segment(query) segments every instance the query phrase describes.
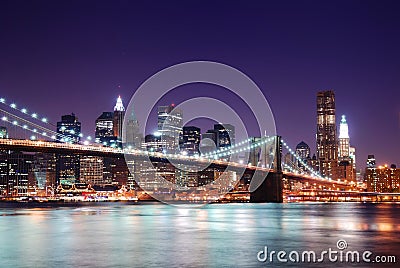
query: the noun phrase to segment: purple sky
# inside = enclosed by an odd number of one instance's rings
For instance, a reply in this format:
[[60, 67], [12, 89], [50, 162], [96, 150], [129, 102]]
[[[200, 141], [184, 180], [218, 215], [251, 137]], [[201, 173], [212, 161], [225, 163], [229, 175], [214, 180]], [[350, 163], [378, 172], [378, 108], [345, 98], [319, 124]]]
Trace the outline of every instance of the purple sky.
[[[315, 152], [316, 110], [315, 98], [317, 90], [334, 89], [336, 93], [338, 122], [341, 114], [346, 114], [350, 130], [351, 144], [357, 148], [357, 161], [363, 168], [368, 154], [375, 154], [378, 163], [394, 163], [400, 166], [400, 16], [400, 4], [396, 1], [279, 1], [271, 2], [261, 1], [223, 2], [191, 1], [187, 3], [168, 1], [143, 1], [138, 4], [134, 1], [36, 1], [0, 1], [0, 95], [45, 115], [55, 122], [64, 114], [74, 112], [80, 118], [85, 133], [94, 134], [94, 120], [104, 111], [112, 109], [117, 95], [121, 94], [126, 105], [136, 88], [151, 75], [164, 68], [180, 62], [195, 60], [207, 60], [225, 63], [241, 70], [253, 79], [263, 91], [270, 104], [275, 116], [278, 133], [284, 137], [293, 148], [303, 139]], [[175, 95], [167, 96], [164, 101], [185, 99], [203, 88], [206, 95], [213, 91], [209, 85], [191, 85], [177, 90]], [[227, 102], [238, 103], [234, 98], [224, 94], [219, 97]]]

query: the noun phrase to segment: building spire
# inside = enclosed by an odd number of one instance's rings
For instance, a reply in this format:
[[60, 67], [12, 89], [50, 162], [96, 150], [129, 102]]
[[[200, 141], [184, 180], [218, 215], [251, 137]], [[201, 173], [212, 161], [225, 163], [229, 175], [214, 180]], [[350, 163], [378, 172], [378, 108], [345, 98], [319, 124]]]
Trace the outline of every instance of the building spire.
[[120, 94], [117, 99], [116, 105], [114, 107], [114, 111], [125, 111], [125, 107], [123, 105], [122, 100]]

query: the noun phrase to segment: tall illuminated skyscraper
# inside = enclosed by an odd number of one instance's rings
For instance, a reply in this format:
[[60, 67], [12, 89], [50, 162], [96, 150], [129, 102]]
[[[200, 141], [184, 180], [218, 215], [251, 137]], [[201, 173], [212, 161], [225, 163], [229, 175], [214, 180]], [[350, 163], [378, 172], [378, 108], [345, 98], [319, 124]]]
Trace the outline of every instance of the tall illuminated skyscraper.
[[335, 95], [333, 90], [326, 91], [322, 91], [317, 93], [317, 133], [316, 137], [317, 153], [317, 158], [319, 162], [319, 170], [321, 175], [335, 179], [337, 175], [335, 174], [338, 163], [338, 150], [336, 130], [335, 111]]
[[339, 159], [344, 160], [342, 159], [346, 159], [350, 157], [350, 139], [349, 135], [348, 126], [345, 115], [342, 115], [342, 118], [340, 123], [339, 140]]
[[122, 101], [121, 96], [118, 96], [116, 104], [114, 108], [113, 123], [113, 132], [115, 137], [120, 141], [122, 140], [122, 130], [125, 112], [125, 108], [123, 105]]

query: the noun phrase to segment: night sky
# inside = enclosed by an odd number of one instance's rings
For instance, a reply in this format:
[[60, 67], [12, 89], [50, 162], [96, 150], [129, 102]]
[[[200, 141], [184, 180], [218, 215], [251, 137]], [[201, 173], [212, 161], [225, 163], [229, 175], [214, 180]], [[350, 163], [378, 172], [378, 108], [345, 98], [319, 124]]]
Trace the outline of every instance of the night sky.
[[[303, 139], [315, 151], [316, 113], [316, 94], [318, 90], [335, 89], [337, 122], [344, 113], [349, 123], [351, 144], [356, 147], [358, 167], [363, 168], [368, 154], [375, 154], [378, 164], [394, 163], [400, 166], [400, 5], [398, 1], [226, 1], [181, 1], [65, 1], [0, 1], [0, 95], [47, 116], [55, 123], [64, 114], [74, 112], [82, 122], [84, 134], [94, 135], [94, 121], [103, 111], [112, 110], [117, 97], [120, 93], [126, 106], [136, 88], [150, 76], [166, 67], [186, 61], [207, 60], [228, 64], [242, 71], [254, 80], [263, 91], [270, 104], [276, 120], [277, 130], [293, 148]], [[180, 88], [162, 100], [163, 104], [180, 101], [193, 95], [212, 95], [212, 86], [198, 84]], [[239, 101], [226, 93], [215, 97], [240, 107]], [[209, 126], [202, 126], [204, 132]]]

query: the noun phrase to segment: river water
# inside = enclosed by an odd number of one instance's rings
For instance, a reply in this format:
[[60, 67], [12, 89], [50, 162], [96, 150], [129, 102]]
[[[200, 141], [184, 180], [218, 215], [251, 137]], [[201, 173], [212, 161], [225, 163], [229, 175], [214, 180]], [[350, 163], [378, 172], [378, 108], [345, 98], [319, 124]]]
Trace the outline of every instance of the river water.
[[[315, 251], [318, 257], [321, 251], [330, 249], [338, 250], [337, 240], [345, 240], [347, 248], [342, 250], [372, 251], [373, 255], [396, 256], [398, 265], [400, 261], [400, 205], [396, 204], [326, 203], [254, 204], [245, 203], [235, 204], [214, 204], [201, 207], [177, 207], [155, 203], [136, 204], [112, 203], [105, 203], [92, 206], [39, 208], [0, 208], [0, 267], [277, 267], [295, 267], [309, 265], [304, 263], [280, 262], [273, 256], [272, 261], [260, 262], [256, 255], [267, 247], [268, 251], [279, 251], [292, 252]], [[367, 263], [358, 263], [330, 262], [326, 255], [323, 263], [312, 264], [316, 267], [373, 267]], [[393, 264], [379, 265], [385, 267], [397, 267]], [[262, 261], [263, 251], [259, 256]]]

